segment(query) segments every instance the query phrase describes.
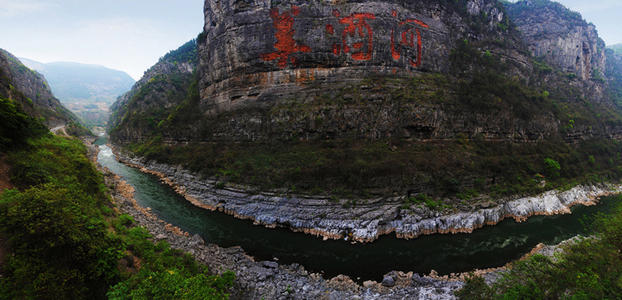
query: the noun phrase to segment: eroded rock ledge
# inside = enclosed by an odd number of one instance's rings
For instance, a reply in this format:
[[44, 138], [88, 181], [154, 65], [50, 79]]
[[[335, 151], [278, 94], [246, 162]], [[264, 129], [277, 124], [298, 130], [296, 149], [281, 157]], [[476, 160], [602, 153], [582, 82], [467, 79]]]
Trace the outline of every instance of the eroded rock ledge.
[[146, 208], [140, 206], [134, 198], [134, 189], [119, 177], [108, 170], [100, 167], [105, 176], [106, 183], [111, 189], [113, 199], [117, 208], [122, 212], [131, 215], [139, 226], [145, 227], [153, 236], [155, 241], [166, 240], [172, 247], [190, 253], [201, 263], [206, 264], [211, 272], [218, 273], [230, 270], [236, 274], [236, 278], [230, 299], [407, 299], [456, 299], [454, 293], [464, 285], [464, 281], [458, 278], [436, 277], [433, 272], [431, 276], [421, 276], [417, 274], [393, 271], [385, 275], [382, 283], [367, 281], [361, 285], [342, 274], [328, 280], [324, 279], [321, 274], [307, 272], [300, 264], [283, 265], [273, 261], [255, 261], [253, 257], [247, 255], [241, 247], [223, 248], [213, 244], [206, 244], [199, 235], [192, 236], [178, 228], [159, 219]]
[[139, 157], [132, 157], [119, 151], [114, 151], [119, 161], [159, 177], [194, 205], [205, 209], [221, 211], [242, 219], [250, 219], [259, 224], [269, 227], [284, 226], [292, 230], [323, 237], [325, 239], [350, 239], [360, 242], [370, 242], [385, 234], [395, 233], [397, 237], [409, 239], [423, 235], [441, 233], [469, 233], [486, 225], [494, 225], [506, 218], [514, 218], [518, 223], [534, 215], [550, 215], [571, 213], [570, 207], [578, 204], [585, 205], [594, 205], [599, 197], [622, 191], [622, 185], [607, 184], [578, 186], [566, 191], [549, 191], [536, 196], [516, 199], [509, 199], [504, 203], [495, 207], [455, 213], [444, 215], [424, 208], [414, 211], [401, 209], [402, 200], [398, 197], [386, 199], [370, 199], [353, 207], [346, 207], [328, 198], [293, 195], [279, 195], [272, 193], [255, 193], [231, 187], [219, 188], [214, 180], [203, 179], [198, 175], [178, 167], [147, 161]]

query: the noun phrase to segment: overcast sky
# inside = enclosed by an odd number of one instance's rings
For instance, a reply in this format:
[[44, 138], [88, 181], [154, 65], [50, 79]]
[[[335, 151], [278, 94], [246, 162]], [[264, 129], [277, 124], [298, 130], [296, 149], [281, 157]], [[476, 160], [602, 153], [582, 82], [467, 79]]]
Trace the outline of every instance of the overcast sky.
[[41, 62], [68, 61], [101, 65], [111, 68], [125, 71], [136, 80], [163, 55], [195, 37], [201, 32], [203, 25], [203, 0], [106, 0], [102, 1], [82, 0], [0, 0], [0, 46], [16, 56], [28, 58]]
[[[203, 0], [108, 0], [102, 1], [80, 0], [0, 0], [0, 46], [19, 57], [25, 57], [42, 62], [67, 61], [104, 65], [111, 68], [125, 71], [135, 79], [139, 79], [145, 70], [157, 62], [158, 58], [198, 35], [203, 27]], [[581, 13], [587, 21], [595, 24], [601, 36], [608, 45], [622, 42], [622, 28], [620, 27], [622, 14], [622, 0], [558, 0], [563, 4]]]

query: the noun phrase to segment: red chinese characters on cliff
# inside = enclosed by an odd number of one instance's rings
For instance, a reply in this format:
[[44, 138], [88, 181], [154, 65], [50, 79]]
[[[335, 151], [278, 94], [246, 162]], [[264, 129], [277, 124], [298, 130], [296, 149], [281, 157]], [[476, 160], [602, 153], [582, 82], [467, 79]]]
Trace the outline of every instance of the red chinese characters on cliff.
[[[375, 20], [375, 15], [368, 13], [352, 13], [350, 16], [340, 17], [340, 12], [334, 9], [333, 15], [338, 18], [340, 24], [345, 25], [341, 34], [341, 44], [337, 43], [333, 45], [333, 53], [338, 56], [342, 53], [351, 53], [352, 60], [365, 61], [372, 59], [373, 49], [373, 31], [371, 27], [365, 20]], [[334, 29], [333, 25], [327, 25], [326, 30], [328, 34], [334, 34]]]
[[297, 6], [292, 6], [291, 11], [287, 12], [279, 13], [278, 8], [273, 8], [270, 13], [274, 26], [276, 30], [275, 35], [277, 41], [274, 46], [277, 51], [270, 53], [261, 55], [261, 58], [266, 61], [278, 60], [278, 66], [282, 69], [286, 67], [290, 60], [292, 64], [296, 64], [296, 58], [290, 55], [300, 52], [309, 52], [311, 51], [310, 47], [303, 45], [299, 45], [293, 38], [295, 32], [293, 28], [294, 21], [294, 17], [298, 15], [300, 11]]
[[[417, 67], [421, 66], [422, 60], [422, 35], [419, 27], [425, 28], [429, 28], [429, 26], [420, 20], [414, 19], [408, 19], [399, 22], [397, 37], [401, 39], [397, 43], [396, 34], [396, 30], [392, 28], [391, 37], [391, 53], [394, 60], [399, 61], [402, 55], [402, 50], [410, 48], [412, 49], [416, 47], [416, 59], [408, 58], [408, 61], [412, 67]], [[393, 10], [392, 15], [397, 18], [397, 12]], [[416, 36], [416, 46], [415, 43], [415, 34]]]
[[[333, 16], [337, 18], [338, 24], [325, 24], [325, 30], [328, 35], [333, 36], [333, 41], [339, 41], [332, 45], [332, 51], [334, 55], [349, 54], [352, 59], [358, 61], [368, 61], [372, 59], [374, 52], [374, 35], [372, 27], [367, 21], [376, 20], [376, 16], [372, 13], [356, 12], [343, 17], [338, 10], [333, 10]], [[419, 20], [410, 18], [398, 20], [396, 11], [392, 11], [392, 15], [396, 20], [396, 26], [391, 29], [390, 46], [391, 56], [394, 61], [405, 59], [409, 65], [416, 68], [422, 65], [423, 42], [421, 30], [430, 28], [427, 24]], [[311, 52], [310, 47], [297, 43], [294, 39], [294, 31], [293, 27], [295, 19], [300, 13], [300, 9], [296, 6], [292, 6], [291, 10], [280, 13], [278, 8], [273, 8], [270, 13], [275, 30], [276, 43], [274, 44], [275, 52], [260, 55], [264, 61], [278, 60], [278, 65], [281, 69], [286, 68], [289, 63], [296, 65], [296, 59], [292, 54], [303, 52]]]

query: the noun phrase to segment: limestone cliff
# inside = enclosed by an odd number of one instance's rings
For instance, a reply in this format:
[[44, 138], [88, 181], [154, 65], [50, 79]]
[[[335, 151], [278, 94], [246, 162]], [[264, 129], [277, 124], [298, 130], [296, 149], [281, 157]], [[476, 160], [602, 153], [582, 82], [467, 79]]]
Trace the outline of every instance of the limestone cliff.
[[608, 101], [603, 92], [605, 83], [604, 78], [606, 68], [605, 43], [599, 37], [595, 26], [586, 22], [579, 13], [573, 12], [557, 2], [537, 0], [525, 0], [507, 5], [509, 15], [520, 31], [533, 56], [557, 68], [571, 77], [578, 77], [585, 90], [590, 90], [592, 99], [598, 101]]
[[551, 64], [569, 73], [574, 73], [583, 80], [591, 80], [596, 72], [605, 72], [605, 44], [598, 36], [595, 26], [586, 22], [579, 13], [573, 12], [556, 2], [545, 1], [523, 0], [508, 6], [508, 12], [523, 35], [534, 57], [542, 57]]
[[[545, 9], [540, 16], [525, 2], [506, 7], [497, 0], [389, 1], [275, 1], [205, 0], [205, 28], [196, 40], [196, 48], [188, 46], [186, 52], [196, 54], [196, 68], [188, 68], [164, 58], [116, 104], [111, 137], [113, 142], [132, 146], [131, 150], [150, 159], [182, 166], [223, 182], [240, 183], [260, 188], [326, 194], [341, 193], [393, 195], [433, 194], [440, 197], [474, 198], [467, 191], [508, 194], [541, 192], [570, 180], [584, 182], [591, 171], [617, 178], [606, 160], [619, 151], [612, 140], [622, 138], [622, 117], [610, 94], [615, 84], [607, 76], [610, 69], [594, 28], [564, 9]], [[546, 159], [558, 160], [563, 166], [560, 172], [551, 171]], [[532, 29], [550, 37], [557, 35], [559, 43], [545, 43]], [[538, 57], [536, 50], [564, 55]], [[169, 77], [182, 76], [178, 86]], [[528, 14], [525, 20], [517, 20], [519, 14]]]
[[[21, 104], [24, 110], [33, 116], [38, 118], [40, 117], [44, 118], [44, 123], [50, 128], [68, 124], [78, 125], [79, 123], [76, 117], [61, 104], [53, 95], [44, 77], [23, 65], [15, 56], [0, 48], [0, 71], [4, 80], [10, 84], [10, 88], [0, 94], [1, 97], [19, 99], [24, 99]], [[26, 98], [16, 97], [16, 93], [19, 93]]]
[[[199, 42], [201, 75], [201, 106], [209, 112], [220, 112], [263, 102], [273, 103], [288, 97], [298, 97], [301, 92], [308, 92], [310, 85], [316, 84], [315, 91], [337, 90], [339, 81], [355, 82], [371, 76], [394, 75], [412, 76], [419, 72], [448, 72], [450, 67], [449, 56], [457, 41], [466, 38], [477, 40], [503, 39], [503, 31], [500, 26], [509, 21], [497, 1], [466, 1], [466, 7], [451, 1], [416, 1], [396, 3], [389, 1], [294, 1], [276, 2], [264, 0], [242, 1], [231, 0], [227, 1], [206, 1], [204, 34]], [[503, 53], [506, 49], [498, 49]]]

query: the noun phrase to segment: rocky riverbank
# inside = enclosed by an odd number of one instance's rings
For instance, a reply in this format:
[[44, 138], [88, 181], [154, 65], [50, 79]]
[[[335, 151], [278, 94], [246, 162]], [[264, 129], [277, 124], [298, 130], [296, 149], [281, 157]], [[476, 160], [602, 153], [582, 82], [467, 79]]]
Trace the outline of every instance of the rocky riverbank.
[[349, 239], [360, 242], [370, 242], [385, 234], [395, 233], [397, 237], [409, 239], [427, 234], [448, 233], [469, 233], [486, 225], [494, 225], [507, 218], [513, 218], [518, 222], [525, 221], [529, 216], [564, 214], [570, 213], [570, 207], [577, 205], [595, 205], [599, 197], [622, 191], [622, 185], [605, 184], [599, 185], [581, 185], [565, 191], [549, 191], [536, 196], [505, 200], [498, 206], [444, 214], [422, 206], [407, 210], [402, 209], [403, 198], [399, 197], [358, 200], [355, 205], [344, 205], [343, 201], [335, 201], [326, 197], [314, 197], [258, 192], [252, 192], [242, 187], [220, 186], [216, 181], [202, 178], [198, 175], [178, 167], [144, 160], [138, 157], [132, 157], [120, 151], [114, 151], [120, 161], [147, 173], [154, 174], [196, 206], [211, 210], [218, 210], [242, 219], [251, 219], [256, 223], [271, 227], [281, 226], [328, 239]]
[[[439, 277], [435, 271], [423, 276], [412, 272], [393, 271], [384, 275], [382, 282], [368, 281], [358, 284], [346, 275], [338, 275], [328, 280], [323, 278], [321, 274], [310, 273], [298, 264], [285, 265], [272, 261], [256, 261], [239, 247], [223, 248], [213, 244], [206, 244], [199, 235], [192, 236], [178, 228], [159, 219], [147, 208], [141, 207], [134, 198], [134, 188], [119, 177], [108, 170], [100, 167], [105, 176], [105, 180], [111, 191], [117, 209], [133, 216], [139, 226], [145, 227], [153, 236], [155, 241], [166, 240], [172, 247], [190, 253], [200, 262], [208, 266], [213, 273], [221, 273], [230, 269], [237, 275], [231, 299], [402, 299], [455, 299], [454, 293], [462, 287], [467, 276], [475, 275], [484, 277], [488, 284], [494, 284], [511, 265], [511, 263], [503, 267], [479, 270]], [[521, 259], [537, 253], [549, 256], [562, 250], [561, 246], [573, 240], [573, 238], [558, 245], [550, 246], [539, 244], [530, 252], [526, 254]], [[91, 156], [95, 162], [97, 149], [90, 147]]]
[[[117, 175], [104, 168], [99, 167], [105, 176], [105, 182], [110, 188], [117, 209], [132, 216], [138, 225], [146, 228], [153, 236], [155, 241], [166, 240], [174, 248], [188, 252], [215, 273], [221, 273], [230, 269], [237, 275], [231, 297], [233, 299], [406, 299], [455, 299], [454, 292], [462, 287], [464, 282], [458, 278], [436, 277], [434, 272], [429, 276], [421, 276], [412, 272], [407, 273], [395, 271], [386, 274], [382, 282], [366, 281], [362, 285], [343, 275], [336, 276], [328, 280], [323, 278], [321, 274], [310, 273], [298, 264], [283, 265], [273, 261], [256, 261], [239, 247], [224, 248], [211, 244], [206, 244], [199, 235], [192, 236], [176, 227], [159, 219], [146, 208], [140, 206], [133, 197], [134, 189]], [[93, 146], [90, 151], [96, 153]]]

